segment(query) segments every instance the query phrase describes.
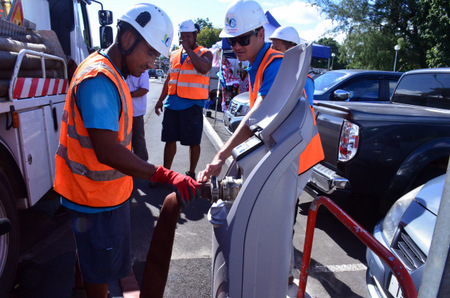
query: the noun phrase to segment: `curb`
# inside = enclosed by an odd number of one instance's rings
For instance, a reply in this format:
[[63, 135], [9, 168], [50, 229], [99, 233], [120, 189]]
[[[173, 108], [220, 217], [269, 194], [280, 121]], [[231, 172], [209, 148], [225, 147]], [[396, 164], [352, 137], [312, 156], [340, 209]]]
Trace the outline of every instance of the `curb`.
[[[207, 119], [205, 115], [203, 115], [203, 119], [204, 131], [208, 138], [211, 142], [216, 150], [218, 151], [222, 148], [224, 144], [216, 132]], [[233, 157], [229, 157], [225, 162], [228, 167], [230, 166], [233, 161]]]

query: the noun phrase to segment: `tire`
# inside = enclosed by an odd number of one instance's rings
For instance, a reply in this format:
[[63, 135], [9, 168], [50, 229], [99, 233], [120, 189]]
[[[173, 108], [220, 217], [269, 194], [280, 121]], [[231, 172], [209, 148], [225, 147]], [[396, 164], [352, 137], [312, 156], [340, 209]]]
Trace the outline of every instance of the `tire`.
[[14, 202], [14, 195], [8, 180], [2, 169], [0, 169], [0, 218], [8, 218], [11, 224], [11, 230], [7, 233], [0, 236], [0, 297], [9, 297], [10, 292], [14, 283], [15, 279], [18, 262], [20, 244], [19, 225], [18, 214]]

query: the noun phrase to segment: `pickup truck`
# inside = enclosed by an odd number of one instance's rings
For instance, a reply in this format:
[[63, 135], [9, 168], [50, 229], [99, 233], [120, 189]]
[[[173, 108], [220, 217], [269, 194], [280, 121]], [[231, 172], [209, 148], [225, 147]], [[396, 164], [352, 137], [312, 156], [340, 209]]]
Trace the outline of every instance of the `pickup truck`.
[[[395, 87], [402, 73], [398, 72], [366, 70], [344, 70], [336, 70], [327, 72], [318, 76], [314, 77], [315, 88], [314, 93], [314, 100], [323, 101], [354, 101], [387, 102], [392, 94]], [[243, 95], [239, 94], [231, 100], [229, 110], [224, 113], [224, 125], [228, 132], [233, 133], [246, 113], [250, 110], [248, 94]]]
[[314, 167], [312, 176], [306, 188], [311, 195], [325, 195], [342, 202], [350, 200], [363, 200], [384, 214], [397, 198], [419, 185], [446, 172], [450, 151], [450, 68], [412, 70], [402, 75], [388, 103], [341, 102], [318, 101], [314, 103], [317, 125], [324, 149], [325, 159]]

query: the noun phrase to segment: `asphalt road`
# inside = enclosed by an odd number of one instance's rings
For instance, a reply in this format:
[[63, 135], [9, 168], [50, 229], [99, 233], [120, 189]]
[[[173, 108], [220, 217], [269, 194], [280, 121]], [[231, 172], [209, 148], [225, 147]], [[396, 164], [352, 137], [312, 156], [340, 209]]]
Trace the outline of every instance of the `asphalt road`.
[[[73, 266], [75, 258], [75, 247], [68, 215], [59, 207], [57, 198], [50, 193], [47, 199], [42, 200], [34, 207], [20, 213], [22, 229], [21, 261], [17, 277], [16, 287], [11, 297], [81, 297], [71, 293], [74, 282]], [[319, 210], [316, 226], [307, 289], [307, 297], [368, 297], [365, 285], [365, 247], [342, 225], [325, 210]], [[201, 199], [194, 202], [187, 208], [183, 209], [178, 222], [168, 280], [164, 297], [211, 297], [211, 238], [212, 228], [206, 217], [210, 205], [208, 201]], [[133, 270], [136, 281], [140, 285], [148, 248], [161, 206], [164, 190], [149, 187], [146, 181], [136, 179], [131, 201]], [[146, 119], [146, 137], [149, 154], [149, 161], [156, 164], [162, 164], [163, 154], [163, 144], [160, 140], [160, 134], [162, 117], [155, 116], [153, 107], [162, 87], [162, 81], [153, 78], [151, 81]], [[197, 171], [203, 169], [212, 159], [217, 149], [229, 136], [223, 129], [220, 112], [216, 119], [206, 118], [204, 134], [202, 138], [202, 151]], [[298, 278], [302, 255], [309, 205], [313, 198], [304, 192], [300, 198], [300, 208], [295, 227], [294, 241], [296, 264], [295, 278]], [[171, 169], [184, 173], [188, 168], [188, 148], [178, 145], [178, 151]], [[124, 297], [118, 283], [110, 285], [111, 297]], [[291, 296], [296, 296], [296, 286], [290, 288]]]

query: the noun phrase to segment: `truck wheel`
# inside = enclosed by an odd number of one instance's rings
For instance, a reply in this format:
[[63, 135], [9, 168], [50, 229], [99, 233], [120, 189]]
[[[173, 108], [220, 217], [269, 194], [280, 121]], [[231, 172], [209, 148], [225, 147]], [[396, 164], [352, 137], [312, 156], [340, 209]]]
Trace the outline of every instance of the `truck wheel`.
[[12, 190], [8, 180], [4, 172], [0, 168], [0, 218], [8, 218], [11, 224], [11, 230], [7, 233], [0, 236], [0, 297], [9, 297], [9, 295], [15, 280], [17, 265], [18, 265], [19, 249], [20, 244], [19, 239], [19, 223], [17, 211], [14, 202], [14, 198]]

